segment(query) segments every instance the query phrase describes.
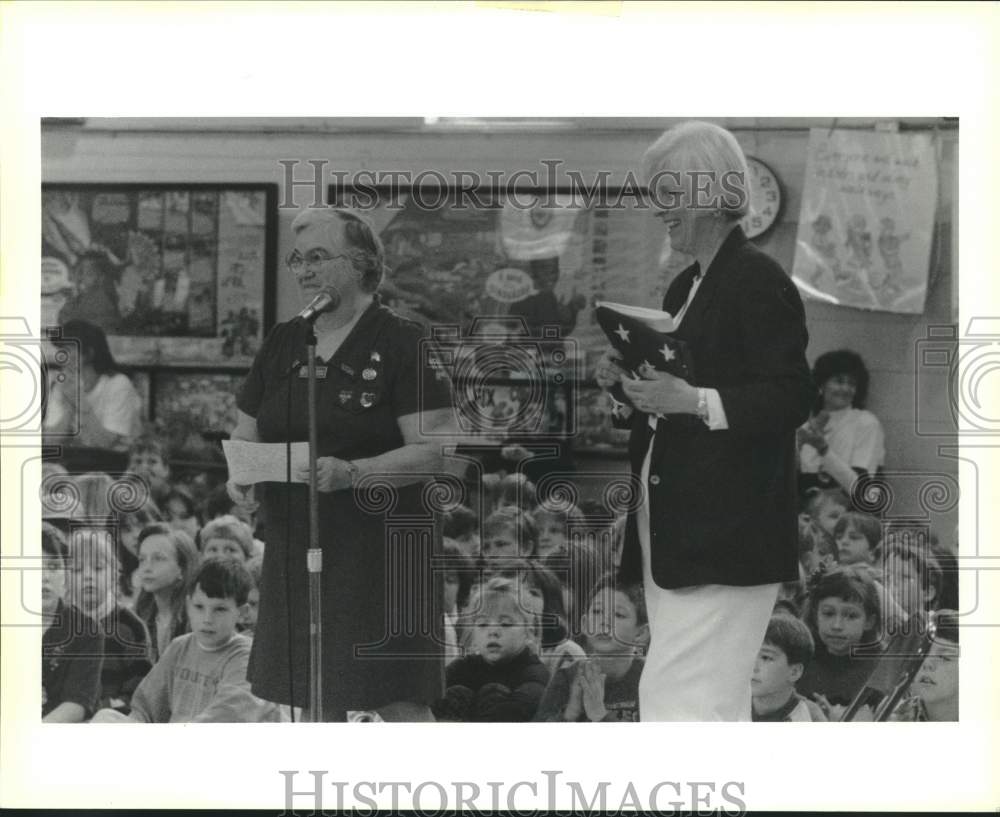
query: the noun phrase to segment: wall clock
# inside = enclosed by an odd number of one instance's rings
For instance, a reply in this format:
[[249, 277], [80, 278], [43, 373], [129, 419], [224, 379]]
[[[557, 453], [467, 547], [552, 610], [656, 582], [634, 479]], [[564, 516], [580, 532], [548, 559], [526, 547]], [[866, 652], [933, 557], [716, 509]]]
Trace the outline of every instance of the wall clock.
[[746, 157], [750, 174], [749, 182], [750, 210], [746, 217], [741, 221], [741, 225], [748, 238], [755, 238], [767, 232], [774, 224], [780, 213], [782, 201], [781, 188], [776, 175], [770, 167], [758, 159], [751, 157]]

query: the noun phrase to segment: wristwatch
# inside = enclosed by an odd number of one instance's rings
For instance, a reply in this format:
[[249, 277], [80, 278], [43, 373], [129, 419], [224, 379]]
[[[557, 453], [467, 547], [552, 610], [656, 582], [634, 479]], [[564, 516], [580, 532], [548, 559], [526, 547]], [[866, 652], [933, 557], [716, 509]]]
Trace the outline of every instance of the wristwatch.
[[354, 488], [360, 476], [360, 471], [357, 465], [351, 461], [344, 461], [350, 478], [350, 487]]
[[698, 399], [696, 414], [707, 426], [710, 421], [706, 389], [699, 387], [697, 391]]

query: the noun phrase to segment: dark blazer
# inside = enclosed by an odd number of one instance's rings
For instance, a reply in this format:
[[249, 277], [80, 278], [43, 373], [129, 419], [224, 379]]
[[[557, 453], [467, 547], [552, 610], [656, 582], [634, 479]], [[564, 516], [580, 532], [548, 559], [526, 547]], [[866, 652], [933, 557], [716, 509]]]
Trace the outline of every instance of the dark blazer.
[[[696, 415], [676, 414], [659, 420], [646, 488], [649, 495], [652, 575], [658, 586], [668, 589], [707, 584], [747, 586], [798, 579], [795, 430], [808, 416], [814, 392], [805, 355], [807, 340], [803, 305], [795, 286], [777, 263], [750, 243], [739, 226], [722, 243], [676, 333], [691, 345], [695, 385], [719, 390], [729, 429], [712, 431]], [[649, 416], [635, 410], [630, 419], [629, 455], [632, 472], [639, 476], [650, 438]], [[635, 512], [628, 519], [621, 569], [624, 580], [641, 581], [642, 571]], [[674, 315], [687, 299], [679, 275], [666, 294], [663, 308]]]

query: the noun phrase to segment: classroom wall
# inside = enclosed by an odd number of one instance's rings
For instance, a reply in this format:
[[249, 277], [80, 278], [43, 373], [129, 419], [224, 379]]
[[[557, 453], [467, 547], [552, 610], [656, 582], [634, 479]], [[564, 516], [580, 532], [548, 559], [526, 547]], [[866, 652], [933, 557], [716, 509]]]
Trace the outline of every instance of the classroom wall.
[[[435, 170], [502, 171], [508, 174], [522, 168], [541, 170], [540, 158], [557, 158], [589, 179], [600, 170], [611, 171], [611, 182], [621, 181], [629, 170], [636, 171], [644, 148], [657, 136], [664, 123], [617, 121], [608, 127], [555, 132], [445, 133], [410, 127], [396, 132], [324, 131], [299, 123], [291, 133], [273, 125], [253, 133], [236, 126], [205, 132], [204, 124], [166, 123], [161, 130], [105, 120], [95, 126], [42, 126], [42, 179], [47, 182], [283, 182], [285, 172], [278, 159], [300, 159], [297, 178], [307, 178], [311, 171], [305, 160], [327, 160], [332, 168], [353, 172], [362, 169]], [[938, 445], [949, 440], [919, 436], [914, 429], [915, 403], [919, 394], [921, 419], [945, 434], [951, 428], [946, 372], [918, 370], [916, 351], [929, 326], [952, 323], [952, 235], [958, 232], [951, 219], [956, 186], [958, 131], [939, 130], [940, 168], [938, 233], [932, 257], [932, 278], [923, 315], [909, 316], [844, 308], [808, 301], [809, 360], [832, 348], [849, 347], [862, 354], [873, 374], [869, 405], [885, 426], [889, 456], [886, 470], [917, 473], [918, 481], [935, 472], [956, 473], [955, 461], [938, 456]], [[783, 216], [773, 230], [758, 243], [779, 260], [787, 270], [791, 268], [805, 169], [808, 126], [817, 122], [785, 120], [782, 127], [717, 120], [733, 129], [747, 154], [758, 157], [775, 170], [784, 188]], [[294, 282], [284, 269], [278, 269], [277, 318], [286, 320], [300, 308]], [[920, 514], [915, 486], [900, 492], [890, 514]], [[289, 226], [296, 210], [289, 208], [279, 212], [279, 259], [290, 250]], [[949, 541], [958, 517], [955, 508], [931, 515], [934, 526]], [[620, 469], [621, 463], [581, 462], [583, 469]], [[311, 203], [311, 190], [295, 190], [297, 204]]]

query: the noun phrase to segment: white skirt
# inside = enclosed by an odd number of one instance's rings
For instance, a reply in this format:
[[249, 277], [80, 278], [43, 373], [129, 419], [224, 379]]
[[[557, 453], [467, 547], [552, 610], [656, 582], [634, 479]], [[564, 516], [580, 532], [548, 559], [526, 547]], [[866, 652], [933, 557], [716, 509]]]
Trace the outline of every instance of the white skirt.
[[[639, 684], [639, 713], [642, 722], [687, 721], [751, 721], [751, 680], [755, 659], [763, 640], [778, 594], [779, 583], [754, 586], [703, 585], [670, 590], [661, 588], [653, 581], [651, 569], [648, 490], [637, 515], [638, 535], [642, 551], [644, 588], [649, 621], [650, 645]], [[651, 439], [642, 470], [643, 485], [648, 486], [650, 460], [653, 444]]]

